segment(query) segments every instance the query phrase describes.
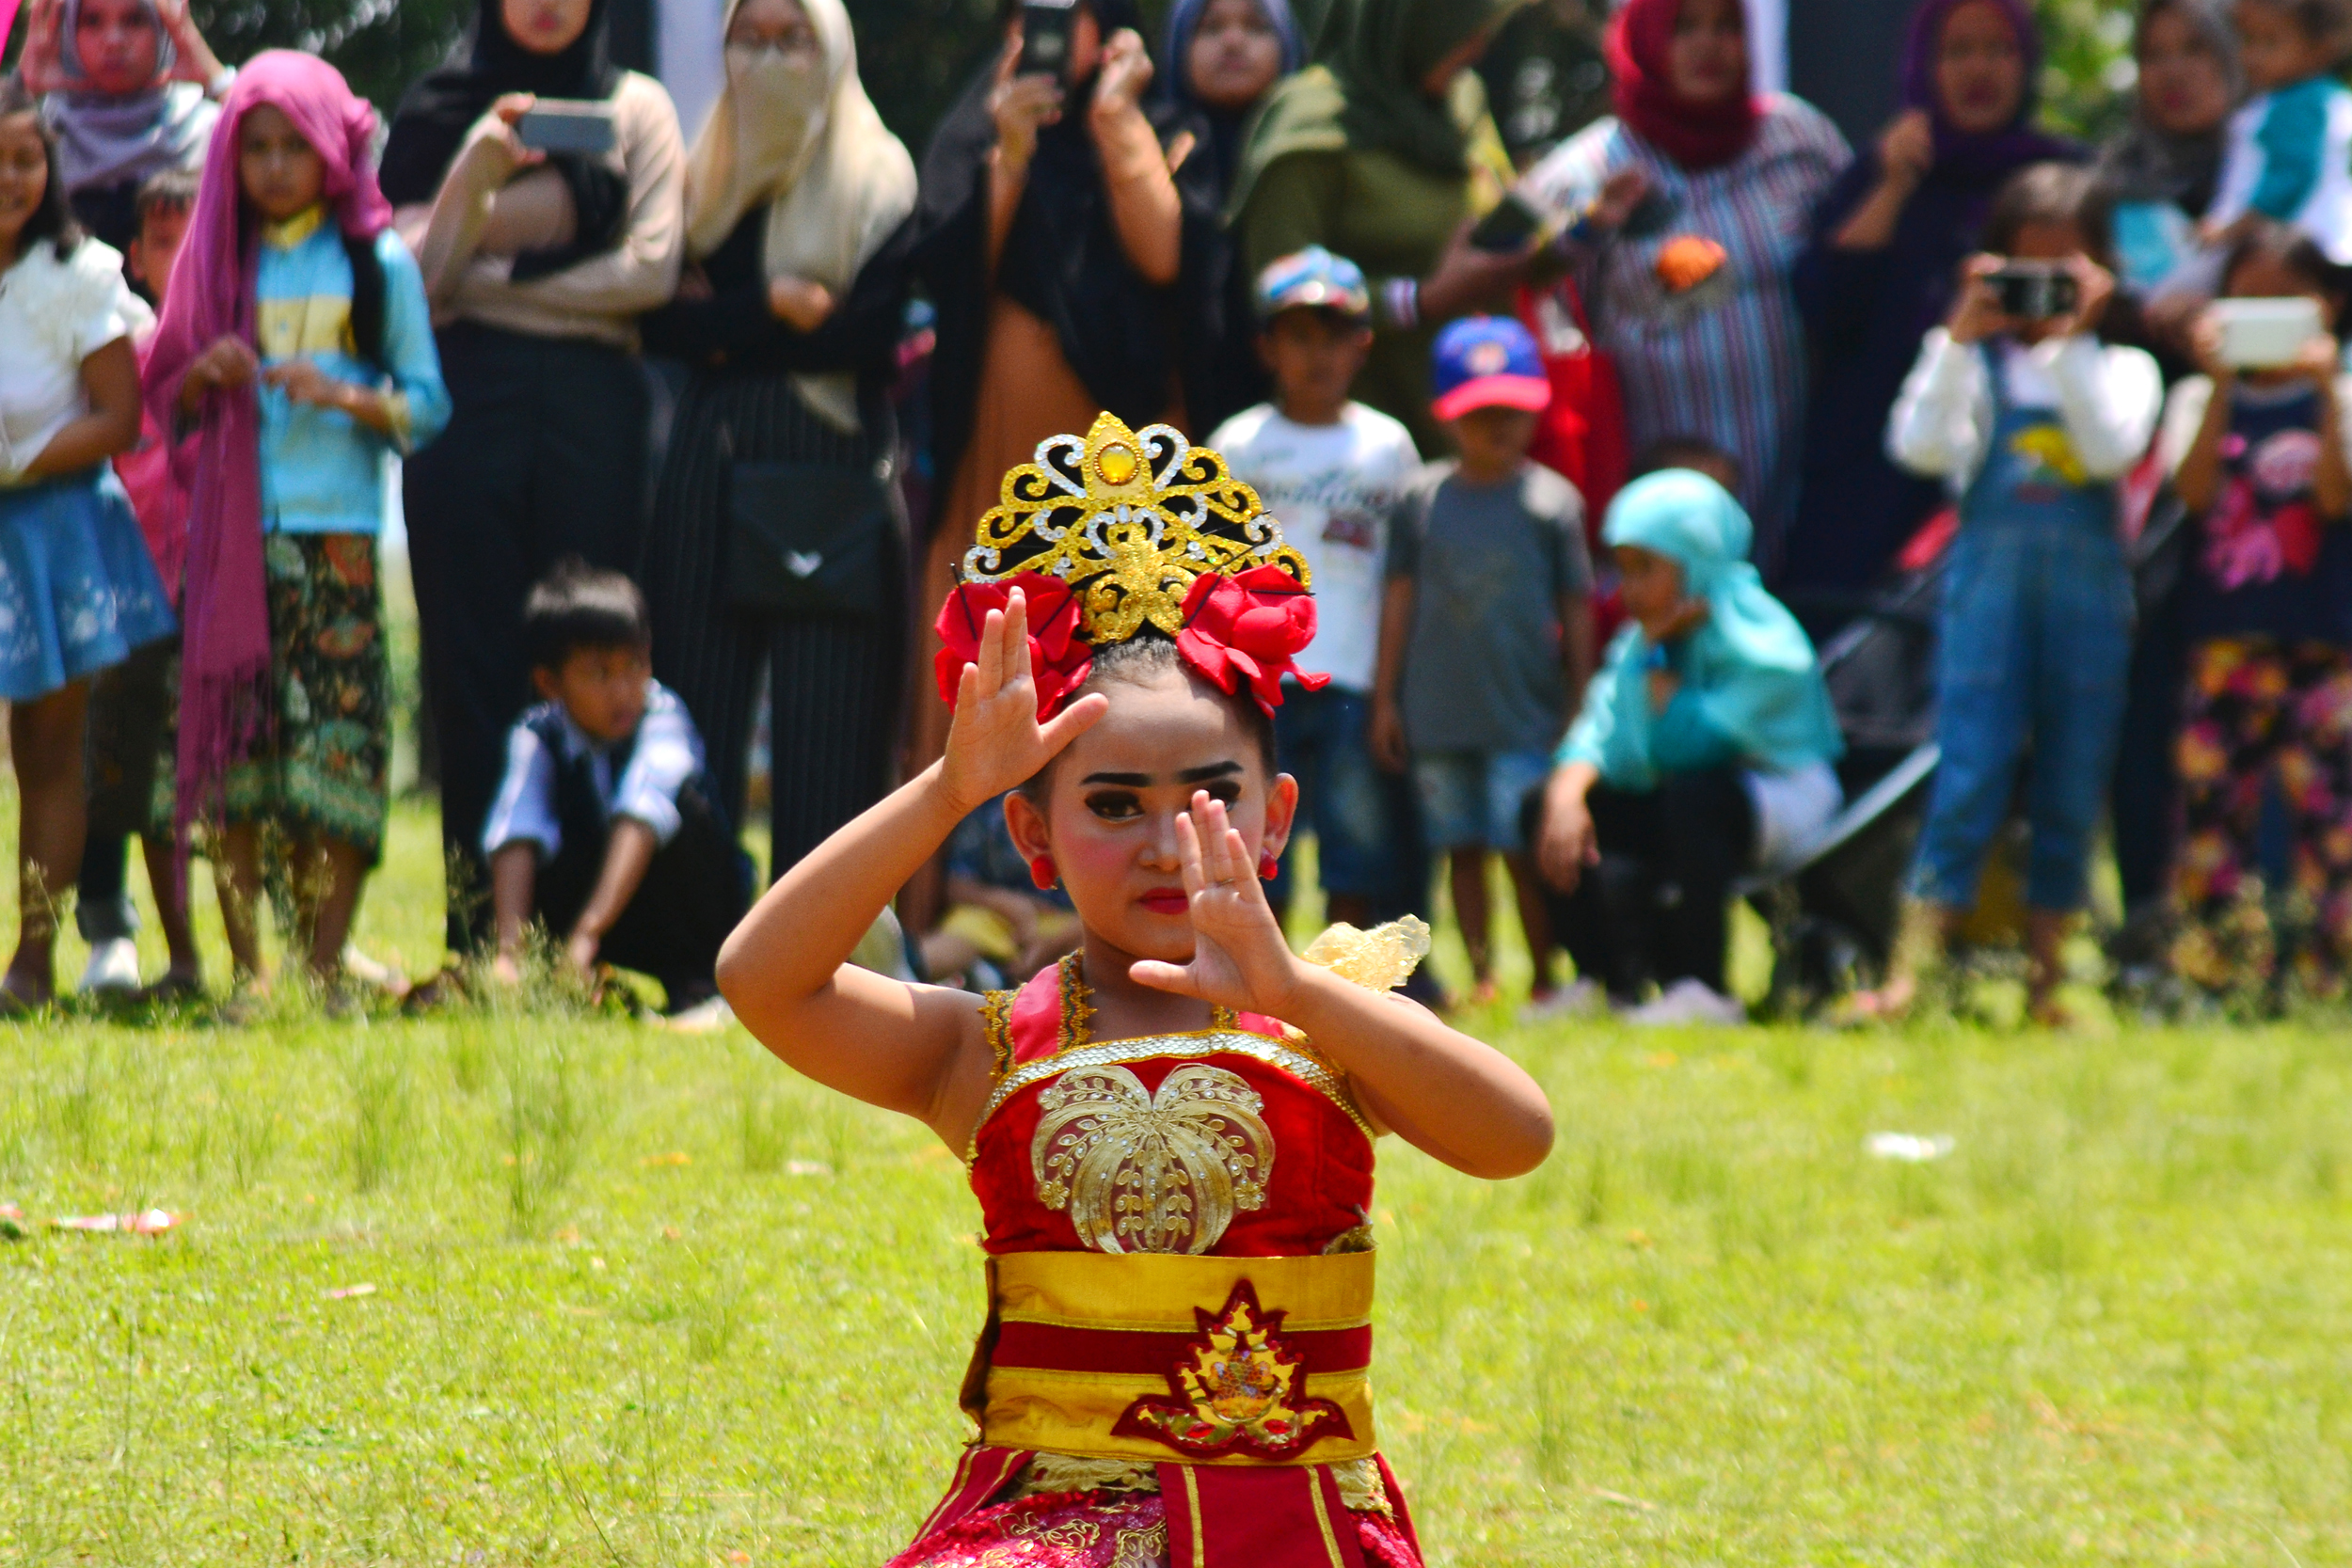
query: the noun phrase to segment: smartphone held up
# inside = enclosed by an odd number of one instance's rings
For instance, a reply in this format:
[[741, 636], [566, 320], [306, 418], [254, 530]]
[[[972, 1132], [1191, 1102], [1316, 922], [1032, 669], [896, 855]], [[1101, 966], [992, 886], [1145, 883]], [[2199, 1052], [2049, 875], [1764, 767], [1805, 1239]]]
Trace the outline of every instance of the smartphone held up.
[[524, 147], [542, 153], [604, 156], [617, 149], [617, 135], [612, 105], [604, 102], [540, 98], [515, 121], [515, 135]]
[[1022, 52], [1016, 70], [1018, 74], [1041, 74], [1067, 84], [1073, 64], [1077, 0], [1025, 0], [1021, 8]]

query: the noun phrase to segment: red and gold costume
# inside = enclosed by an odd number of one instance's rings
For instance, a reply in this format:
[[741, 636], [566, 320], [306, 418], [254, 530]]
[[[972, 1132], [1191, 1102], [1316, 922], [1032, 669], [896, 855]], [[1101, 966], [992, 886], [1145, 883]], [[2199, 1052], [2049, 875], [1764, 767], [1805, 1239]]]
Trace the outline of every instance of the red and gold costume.
[[1089, 1037], [1088, 995], [1075, 957], [986, 1003], [998, 1078], [970, 1150], [971, 1183], [983, 1210], [992, 1307], [963, 1396], [981, 1431], [916, 1542], [891, 1568], [972, 1568], [1029, 1563], [1077, 1568], [1418, 1568], [1421, 1557], [1401, 1493], [1376, 1449], [1368, 1370], [1371, 1361], [1373, 1137], [1342, 1073], [1278, 1020], [1219, 1012], [1202, 1032], [1110, 1042]]
[[[1373, 1131], [1341, 1069], [1279, 1020], [1217, 1010], [1199, 1033], [1097, 1041], [1079, 957], [984, 1005], [994, 1082], [967, 1156], [982, 1213], [991, 1305], [961, 1397], [979, 1429], [943, 1499], [894, 1568], [1420, 1568], [1421, 1556], [1402, 1495], [1377, 1449], [1371, 1388]], [[1106, 414], [1085, 437], [1057, 437], [1008, 477], [942, 618], [941, 686], [950, 699], [986, 613], [1017, 584], [1026, 593], [1041, 718], [1084, 682], [1092, 648], [1156, 626], [1192, 668], [1231, 694], [1246, 689], [1270, 711], [1314, 626], [1305, 564], [1220, 459], [1161, 425], [1134, 434]], [[1419, 923], [1366, 934], [1337, 927], [1307, 958], [1378, 990], [1400, 982], [1427, 944]]]

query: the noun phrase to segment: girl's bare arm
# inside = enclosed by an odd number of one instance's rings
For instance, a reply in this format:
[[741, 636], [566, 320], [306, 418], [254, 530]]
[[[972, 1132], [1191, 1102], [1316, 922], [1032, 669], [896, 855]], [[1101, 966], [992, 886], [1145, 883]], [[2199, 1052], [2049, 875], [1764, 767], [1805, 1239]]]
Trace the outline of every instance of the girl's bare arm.
[[1099, 694], [1081, 699], [1045, 726], [1037, 722], [1035, 689], [1026, 656], [1025, 607], [1016, 592], [1007, 612], [989, 612], [977, 664], [966, 666], [945, 757], [818, 847], [771, 888], [723, 946], [717, 980], [740, 1021], [780, 1059], [817, 1081], [875, 1105], [915, 1117], [961, 1150], [986, 1094], [992, 1067], [977, 998], [962, 991], [909, 984], [849, 966], [849, 956], [900, 887], [935, 853], [969, 812], [1035, 774], [1064, 745], [1098, 719], [1108, 704]]
[[102, 345], [82, 361], [81, 378], [89, 410], [57, 431], [24, 470], [28, 478], [71, 473], [90, 467], [135, 446], [140, 434], [140, 382], [136, 358], [127, 337]]

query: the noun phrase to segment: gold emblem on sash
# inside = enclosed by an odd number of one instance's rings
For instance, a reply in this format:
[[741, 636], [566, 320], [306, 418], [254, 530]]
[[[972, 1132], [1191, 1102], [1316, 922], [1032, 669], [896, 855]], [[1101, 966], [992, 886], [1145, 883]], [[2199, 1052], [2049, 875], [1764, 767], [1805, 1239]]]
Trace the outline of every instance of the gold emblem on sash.
[[1039, 1199], [1049, 1209], [1068, 1211], [1082, 1243], [1100, 1253], [1205, 1253], [1218, 1242], [1238, 1212], [1262, 1209], [1275, 1154], [1272, 1135], [1259, 1115], [1263, 1101], [1241, 1075], [1196, 1062], [1175, 1068], [1153, 1094], [1125, 1067], [1111, 1065], [1070, 1069], [1039, 1095], [1041, 1115], [1030, 1153]]

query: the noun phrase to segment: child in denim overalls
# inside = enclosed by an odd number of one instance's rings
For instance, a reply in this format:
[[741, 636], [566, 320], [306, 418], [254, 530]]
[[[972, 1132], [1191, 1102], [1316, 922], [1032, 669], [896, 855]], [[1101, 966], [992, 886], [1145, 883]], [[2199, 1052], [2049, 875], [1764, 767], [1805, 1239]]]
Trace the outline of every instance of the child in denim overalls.
[[[1915, 889], [1933, 912], [1919, 939], [1949, 941], [1973, 907], [1986, 853], [2009, 812], [2019, 765], [2029, 755], [2028, 1008], [2037, 1022], [2055, 1022], [2059, 945], [2069, 918], [2086, 903], [2089, 858], [2122, 716], [2132, 610], [2130, 581], [2115, 530], [2115, 483], [2146, 450], [2162, 401], [2160, 372], [2140, 350], [2103, 346], [2090, 335], [2115, 287], [2105, 267], [2109, 215], [2088, 173], [2055, 164], [2024, 169], [2002, 189], [1986, 225], [1988, 254], [1973, 259], [1947, 325], [1931, 332], [1889, 420], [1889, 454], [1912, 471], [1946, 479], [1958, 494], [1961, 526], [1947, 562], [1938, 677], [1942, 758], [1919, 849]], [[2075, 278], [2080, 300], [2069, 314], [2037, 321], [2008, 318], [1989, 277], [2006, 260], [2058, 261]], [[1878, 1000], [1883, 1009], [1907, 1004], [1911, 982], [1899, 976]]]

